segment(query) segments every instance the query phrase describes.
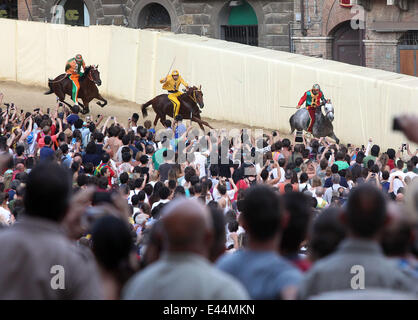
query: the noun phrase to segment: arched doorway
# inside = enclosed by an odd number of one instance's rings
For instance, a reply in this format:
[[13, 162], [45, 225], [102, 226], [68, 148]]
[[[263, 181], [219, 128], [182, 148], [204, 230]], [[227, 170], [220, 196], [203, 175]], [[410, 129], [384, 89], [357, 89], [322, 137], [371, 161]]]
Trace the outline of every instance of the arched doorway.
[[249, 45], [258, 46], [258, 20], [255, 12], [251, 5], [244, 0], [231, 0], [222, 9], [219, 14], [219, 18], [221, 33], [220, 31], [221, 39], [225, 40]]
[[167, 31], [171, 31], [171, 19], [169, 13], [164, 6], [157, 3], [150, 3], [143, 8], [140, 12], [138, 18], [138, 27], [142, 29], [152, 28], [153, 29], [158, 29]]
[[364, 46], [363, 42], [364, 36], [364, 30], [360, 29], [352, 29], [350, 21], [345, 21], [334, 28], [331, 32], [334, 38], [333, 43], [333, 60], [351, 64], [363, 66], [364, 64]]
[[56, 5], [51, 8], [52, 19], [51, 20], [52, 23], [65, 24], [76, 26], [90, 26], [90, 15], [87, 7], [83, 0], [61, 0]]
[[4, 1], [0, 1], [0, 18], [4, 18], [17, 19], [18, 17], [18, 11], [17, 0], [2, 0]]
[[398, 45], [398, 72], [408, 75], [414, 76], [418, 76], [418, 67], [417, 69], [418, 61], [418, 31], [407, 31], [400, 39]]

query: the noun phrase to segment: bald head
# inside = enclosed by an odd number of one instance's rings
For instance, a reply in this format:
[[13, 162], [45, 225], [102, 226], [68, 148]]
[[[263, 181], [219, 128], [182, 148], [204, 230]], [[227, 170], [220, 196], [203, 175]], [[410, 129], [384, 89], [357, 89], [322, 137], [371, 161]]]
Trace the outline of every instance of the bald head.
[[193, 252], [203, 255], [207, 257], [209, 249], [211, 245], [213, 230], [213, 223], [210, 213], [206, 207], [196, 200], [188, 200], [183, 198], [172, 201], [164, 207], [162, 214], [162, 219], [165, 236], [165, 240], [168, 251], [175, 252]]

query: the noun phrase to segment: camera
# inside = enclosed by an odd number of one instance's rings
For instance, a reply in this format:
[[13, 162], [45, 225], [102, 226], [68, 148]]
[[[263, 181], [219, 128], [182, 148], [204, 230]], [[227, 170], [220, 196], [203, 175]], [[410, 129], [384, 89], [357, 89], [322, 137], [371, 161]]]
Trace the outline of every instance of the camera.
[[402, 131], [402, 128], [398, 119], [399, 118], [394, 118], [393, 122], [393, 126], [392, 130], [395, 131]]
[[96, 205], [104, 203], [108, 203], [112, 204], [113, 203], [111, 199], [112, 193], [110, 192], [97, 191], [93, 193], [92, 204], [93, 206]]
[[402, 145], [401, 152], [404, 152], [406, 149], [406, 143], [403, 143]]
[[296, 131], [296, 135], [295, 142], [303, 143], [303, 131]]

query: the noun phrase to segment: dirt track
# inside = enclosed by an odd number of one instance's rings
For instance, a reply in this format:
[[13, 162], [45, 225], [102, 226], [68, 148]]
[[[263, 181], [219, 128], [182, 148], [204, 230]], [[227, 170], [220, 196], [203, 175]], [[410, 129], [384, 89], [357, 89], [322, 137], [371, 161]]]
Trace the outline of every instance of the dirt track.
[[[0, 81], [0, 90], [4, 95], [4, 103], [14, 102], [17, 107], [27, 111], [32, 111], [39, 106], [45, 113], [48, 107], [52, 109], [56, 106], [56, 98], [54, 94], [48, 95], [43, 94], [47, 89], [46, 87], [28, 86], [13, 82]], [[127, 119], [136, 111], [141, 117], [140, 105], [129, 101], [104, 96], [108, 101], [108, 105], [102, 108], [97, 105], [95, 99], [90, 105], [90, 116], [95, 117], [99, 114], [107, 116], [114, 116], [120, 122], [127, 124]], [[221, 121], [205, 118], [203, 118], [207, 121], [215, 128], [219, 129], [223, 128], [227, 129], [240, 128], [245, 127], [241, 124], [225, 121]], [[148, 108], [149, 114], [147, 119], [154, 120], [155, 114], [152, 110], [152, 108]], [[281, 136], [290, 138], [289, 134], [280, 134]], [[162, 128], [161, 122], [157, 124], [157, 129]], [[257, 129], [259, 128], [245, 126], [246, 128]], [[265, 130], [271, 131], [271, 129], [263, 128]], [[142, 117], [139, 123], [143, 123]], [[67, 97], [66, 101], [69, 102], [69, 98]], [[193, 125], [197, 126], [197, 122]]]

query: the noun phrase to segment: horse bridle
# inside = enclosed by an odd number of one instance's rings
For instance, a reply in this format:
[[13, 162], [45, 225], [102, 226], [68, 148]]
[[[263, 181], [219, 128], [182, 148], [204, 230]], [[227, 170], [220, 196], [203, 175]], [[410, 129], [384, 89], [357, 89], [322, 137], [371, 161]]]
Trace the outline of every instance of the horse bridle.
[[330, 110], [326, 112], [325, 115], [326, 116], [330, 113], [334, 111], [332, 110]]
[[95, 67], [93, 66], [92, 65], [89, 71], [88, 76], [88, 77], [91, 81], [95, 83], [95, 82], [92, 77], [90, 72], [91, 70], [95, 70]]
[[196, 104], [197, 106], [198, 104], [196, 96], [196, 92], [201, 92], [201, 90], [196, 88], [197, 89], [193, 89], [193, 94], [190, 96], [189, 96]]

